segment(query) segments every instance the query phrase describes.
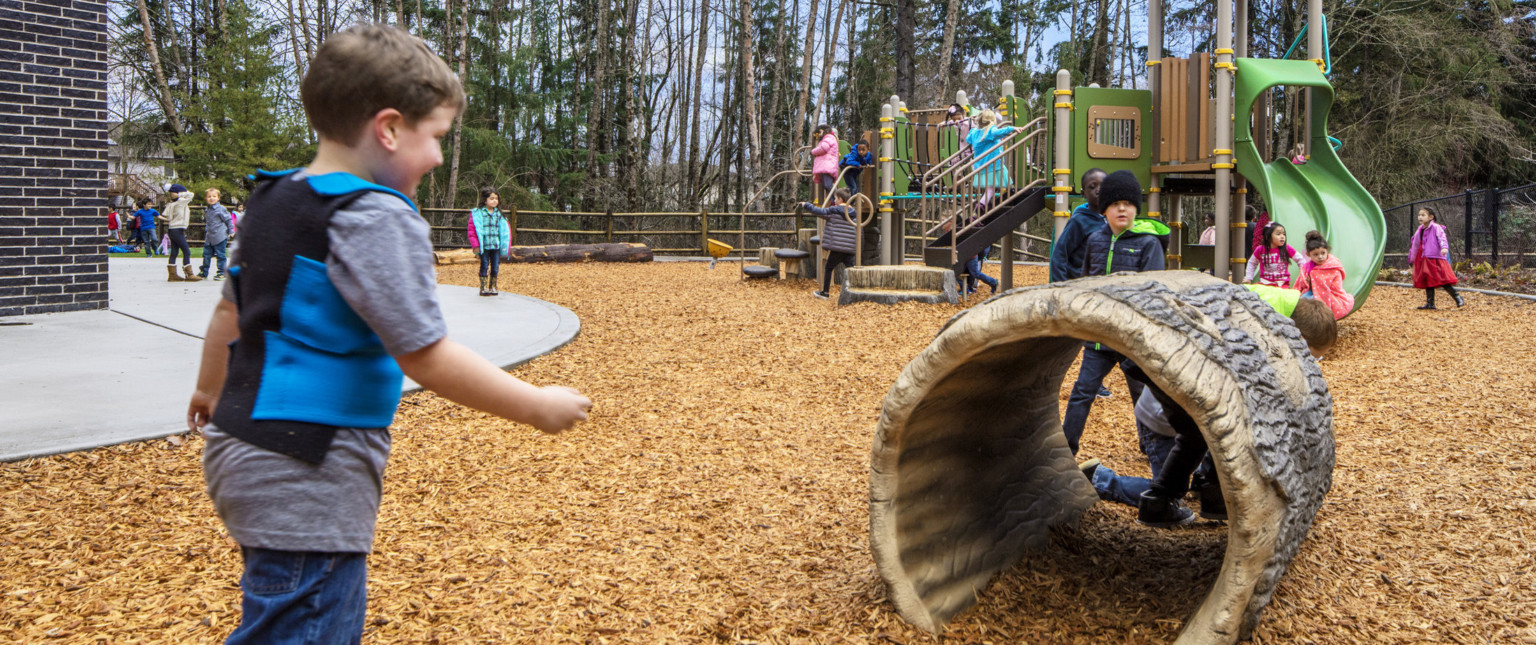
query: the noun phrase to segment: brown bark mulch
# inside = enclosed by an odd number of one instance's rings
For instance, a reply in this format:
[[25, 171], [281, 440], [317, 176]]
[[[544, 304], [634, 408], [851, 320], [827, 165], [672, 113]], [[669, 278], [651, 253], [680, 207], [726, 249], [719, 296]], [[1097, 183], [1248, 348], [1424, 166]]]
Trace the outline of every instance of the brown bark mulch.
[[[365, 642], [1157, 643], [1170, 641], [1214, 580], [1226, 540], [1221, 525], [1161, 532], [1136, 525], [1131, 508], [1098, 504], [1042, 554], [1005, 573], [939, 639], [909, 627], [893, 613], [867, 548], [867, 467], [880, 402], [898, 373], [959, 306], [862, 304], [839, 308], [810, 296], [811, 282], [741, 282], [734, 264], [661, 263], [645, 265], [521, 265], [504, 269], [501, 288], [562, 304], [581, 316], [583, 331], [573, 343], [514, 372], [531, 383], [576, 385], [596, 402], [592, 421], [553, 438], [422, 393], [407, 398], [399, 413], [374, 555]], [[1531, 541], [1536, 539], [1536, 451], [1530, 450], [1536, 421], [1536, 303], [1469, 293], [1465, 310], [1414, 311], [1419, 293], [1380, 286], [1362, 312], [1345, 321], [1342, 343], [1322, 364], [1335, 399], [1338, 462], [1332, 493], [1255, 634], [1256, 643], [1536, 642], [1536, 586]], [[238, 621], [240, 560], [202, 491], [199, 438], [188, 436], [0, 465], [0, 641], [112, 643], [206, 642], [221, 639]], [[1082, 452], [1130, 474], [1145, 474], [1119, 372], [1090, 418]], [[474, 266], [441, 267], [443, 282], [474, 285]], [[1020, 268], [1022, 281], [1042, 281], [1043, 269]]]

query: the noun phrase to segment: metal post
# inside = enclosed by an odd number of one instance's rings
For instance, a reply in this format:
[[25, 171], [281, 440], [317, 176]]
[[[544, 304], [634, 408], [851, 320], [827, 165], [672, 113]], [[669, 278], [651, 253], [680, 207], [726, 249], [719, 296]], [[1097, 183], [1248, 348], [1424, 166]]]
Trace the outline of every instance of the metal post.
[[1182, 269], [1182, 258], [1183, 250], [1187, 240], [1187, 229], [1183, 218], [1182, 197], [1176, 194], [1168, 197], [1170, 209], [1169, 226], [1173, 229], [1168, 250], [1168, 261], [1165, 267], [1170, 270]]
[[1069, 207], [1069, 194], [1072, 189], [1072, 173], [1070, 151], [1072, 96], [1070, 71], [1064, 69], [1057, 71], [1054, 108], [1055, 147], [1053, 167], [1055, 200], [1052, 242], [1060, 237], [1071, 214]]
[[[1320, 69], [1324, 67], [1324, 59], [1326, 55], [1323, 40], [1323, 5], [1322, 0], [1307, 0], [1307, 21], [1308, 57], [1317, 63]], [[1305, 90], [1306, 106], [1306, 119], [1305, 123], [1306, 131], [1303, 137], [1304, 153], [1309, 160], [1313, 152], [1313, 140], [1315, 136], [1313, 129], [1313, 91], [1310, 87]], [[1327, 145], [1326, 139], [1322, 144]]]
[[1249, 47], [1249, 0], [1236, 0], [1235, 51], [1235, 56], [1239, 58], [1248, 57]]
[[[1001, 286], [1003, 290], [1013, 289], [1013, 272], [1014, 256], [1016, 245], [1016, 228], [1009, 230], [1005, 236], [1001, 256]], [[1005, 108], [1006, 112], [1002, 120], [1007, 125], [1016, 125], [1020, 120], [1018, 116], [1018, 103], [1015, 93], [1015, 83], [1011, 80], [1006, 80], [1002, 83], [1000, 104]], [[1010, 178], [1016, 185], [1020, 180], [1021, 173], [1016, 173]], [[1008, 164], [1007, 160], [999, 159], [1000, 163]], [[954, 246], [959, 246], [956, 238]]]
[[1499, 193], [1496, 188], [1487, 189], [1486, 216], [1490, 225], [1491, 247], [1491, 264], [1496, 267], [1499, 265]]
[[1009, 230], [1005, 236], [1003, 241], [1001, 257], [1001, 289], [1005, 291], [1013, 288], [1015, 250], [1017, 245], [1017, 230]]
[[[1472, 241], [1473, 225], [1474, 218], [1473, 213], [1473, 189], [1467, 189], [1464, 195], [1464, 234], [1465, 256], [1468, 260], [1473, 257], [1473, 245]], [[1415, 211], [1414, 216], [1415, 219], [1410, 221], [1416, 221], [1417, 214]], [[1417, 228], [1410, 226], [1410, 230]]]
[[1217, 0], [1217, 10], [1215, 108], [1215, 153], [1212, 167], [1215, 173], [1214, 194], [1218, 230], [1229, 229], [1229, 235], [1218, 235], [1214, 251], [1215, 259], [1213, 270], [1215, 277], [1222, 279], [1234, 278], [1230, 268], [1246, 259], [1233, 257], [1231, 211], [1232, 143], [1234, 134], [1232, 116], [1233, 104], [1232, 23], [1232, 4], [1226, 0]]
[[896, 244], [901, 244], [904, 223], [895, 217], [893, 205], [894, 177], [895, 172], [894, 115], [893, 102], [882, 105], [881, 112], [879, 134], [880, 138], [880, 171], [879, 208], [881, 219], [881, 227], [887, 243], [882, 245], [880, 259], [882, 265], [900, 264], [905, 257], [904, 247], [894, 254], [892, 247]]
[[1151, 110], [1145, 120], [1152, 133], [1152, 149], [1146, 152], [1150, 155], [1152, 164], [1156, 165], [1160, 158], [1157, 151], [1161, 149], [1160, 115], [1158, 113], [1161, 103], [1161, 85], [1156, 66], [1161, 64], [1163, 53], [1163, 16], [1164, 12], [1162, 0], [1149, 0], [1148, 9], [1148, 45], [1146, 66], [1149, 86], [1152, 98], [1151, 103]]

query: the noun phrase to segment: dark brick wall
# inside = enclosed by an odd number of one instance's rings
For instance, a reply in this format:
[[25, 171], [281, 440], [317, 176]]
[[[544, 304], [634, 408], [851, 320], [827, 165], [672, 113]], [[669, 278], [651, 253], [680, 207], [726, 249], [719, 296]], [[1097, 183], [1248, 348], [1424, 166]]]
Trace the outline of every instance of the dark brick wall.
[[105, 3], [76, 0], [0, 0], [0, 316], [105, 308], [107, 304], [107, 269], [105, 201], [107, 174], [106, 101], [107, 52]]

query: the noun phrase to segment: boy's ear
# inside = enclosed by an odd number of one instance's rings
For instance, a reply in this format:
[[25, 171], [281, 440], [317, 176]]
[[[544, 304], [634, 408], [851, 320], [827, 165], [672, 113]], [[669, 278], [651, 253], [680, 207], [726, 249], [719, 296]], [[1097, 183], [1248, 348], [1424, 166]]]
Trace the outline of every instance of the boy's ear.
[[367, 136], [371, 136], [381, 147], [388, 151], [393, 152], [397, 149], [401, 130], [407, 126], [403, 114], [394, 108], [386, 108], [376, 113], [369, 123]]

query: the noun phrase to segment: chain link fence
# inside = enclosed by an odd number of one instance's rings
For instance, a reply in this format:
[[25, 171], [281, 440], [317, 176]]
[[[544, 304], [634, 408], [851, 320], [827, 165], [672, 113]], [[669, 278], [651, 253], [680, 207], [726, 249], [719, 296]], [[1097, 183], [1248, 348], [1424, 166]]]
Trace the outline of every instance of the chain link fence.
[[1501, 265], [1536, 267], [1536, 183], [1507, 189], [1470, 190], [1461, 194], [1417, 201], [1384, 210], [1387, 235], [1383, 267], [1409, 269], [1408, 253], [1412, 236], [1419, 226], [1417, 218], [1420, 209], [1427, 207], [1434, 209], [1438, 221], [1445, 226], [1450, 249], [1449, 260], [1453, 265], [1464, 260]]

